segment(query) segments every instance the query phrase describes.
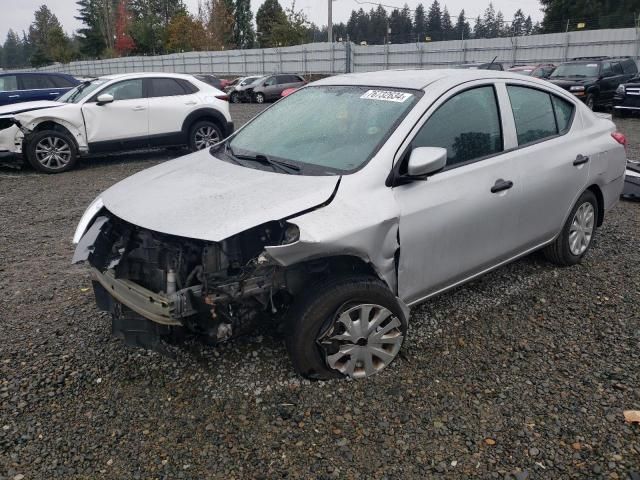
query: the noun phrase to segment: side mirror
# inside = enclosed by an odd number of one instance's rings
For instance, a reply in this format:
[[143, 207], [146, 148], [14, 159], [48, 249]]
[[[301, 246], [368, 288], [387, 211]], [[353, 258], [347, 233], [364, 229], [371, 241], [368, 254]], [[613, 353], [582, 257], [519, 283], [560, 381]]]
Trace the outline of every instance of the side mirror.
[[109, 94], [102, 94], [97, 97], [97, 104], [100, 105], [111, 103], [115, 100], [114, 99], [113, 95]]
[[436, 172], [443, 169], [446, 165], [447, 161], [447, 151], [445, 148], [435, 147], [417, 147], [412, 150], [407, 167], [407, 172], [410, 177], [420, 178]]

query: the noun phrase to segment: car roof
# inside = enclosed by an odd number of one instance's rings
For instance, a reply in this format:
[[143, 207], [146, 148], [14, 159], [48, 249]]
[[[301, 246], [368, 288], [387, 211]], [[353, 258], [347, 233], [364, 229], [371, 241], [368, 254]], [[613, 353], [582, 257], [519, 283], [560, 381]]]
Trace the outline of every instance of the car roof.
[[[522, 80], [522, 75], [516, 73], [496, 70], [437, 69], [432, 70], [390, 70], [374, 72], [346, 74], [330, 77], [314, 82], [313, 85], [343, 85], [366, 86], [422, 90], [434, 82], [447, 79], [453, 85], [475, 80], [488, 79], [509, 79]], [[548, 82], [535, 79], [530, 79], [544, 86], [549, 86]]]
[[8, 71], [10, 72], [0, 72], [0, 76], [24, 75], [42, 75], [57, 76], [68, 77], [73, 78], [73, 76], [69, 74], [57, 72], [23, 72], [25, 71], [19, 72], [14, 72]]
[[170, 78], [176, 78], [188, 80], [189, 79], [193, 79], [194, 75], [192, 74], [182, 74], [162, 72], [140, 72], [136, 73], [129, 73], [117, 74], [105, 75], [98, 77], [106, 80], [117, 80], [133, 78], [155, 78], [159, 77]]

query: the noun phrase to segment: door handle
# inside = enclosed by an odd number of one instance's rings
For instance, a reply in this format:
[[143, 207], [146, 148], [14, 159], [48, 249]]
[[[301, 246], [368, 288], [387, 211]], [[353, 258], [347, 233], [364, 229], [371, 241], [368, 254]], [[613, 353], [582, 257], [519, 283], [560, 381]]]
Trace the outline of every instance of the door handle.
[[137, 106], [133, 108], [133, 111], [142, 111], [146, 109], [146, 107], [142, 106]]
[[590, 160], [588, 156], [585, 156], [581, 154], [579, 154], [576, 158], [573, 163], [574, 166], [579, 166], [585, 164]]
[[20, 95], [9, 95], [8, 98], [20, 98]]
[[512, 181], [507, 181], [499, 178], [491, 189], [492, 194], [493, 193], [497, 193], [511, 189], [514, 185]]
[[57, 92], [50, 92], [49, 95], [59, 95], [59, 93]]

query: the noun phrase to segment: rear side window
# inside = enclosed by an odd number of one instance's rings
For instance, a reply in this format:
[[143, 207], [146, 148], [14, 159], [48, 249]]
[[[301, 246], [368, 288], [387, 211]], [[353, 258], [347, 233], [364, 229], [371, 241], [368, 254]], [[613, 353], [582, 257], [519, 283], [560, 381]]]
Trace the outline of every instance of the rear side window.
[[620, 65], [621, 64], [616, 62], [612, 64], [612, 69], [614, 74], [619, 75], [623, 74], [622, 66]]
[[151, 84], [150, 97], [164, 97], [184, 95], [187, 93], [184, 88], [176, 79], [168, 78], [151, 78]]
[[178, 83], [181, 85], [187, 94], [192, 94], [198, 92], [199, 90], [198, 88], [188, 81], [183, 79], [177, 79]]
[[574, 105], [567, 101], [553, 95], [552, 96], [552, 101], [557, 123], [558, 131], [561, 134], [565, 134], [570, 130], [575, 110]]
[[5, 76], [0, 76], [0, 92], [7, 91], [14, 91], [18, 89], [17, 82], [17, 77], [14, 75], [9, 75]]
[[20, 80], [22, 89], [27, 90], [54, 88], [54, 84], [50, 81], [49, 76], [45, 75], [39, 75], [28, 74], [20, 76]]
[[412, 142], [412, 148], [419, 147], [439, 147], [447, 149], [448, 155], [447, 166], [460, 164], [501, 152], [503, 148], [501, 124], [495, 92], [493, 86], [486, 86], [465, 91], [456, 95], [444, 103], [429, 119], [423, 126]]
[[557, 134], [557, 128], [550, 94], [542, 91], [526, 87], [512, 86], [507, 86], [515, 121], [519, 146], [539, 141]]
[[622, 62], [622, 67], [625, 74], [634, 74], [638, 72], [638, 69], [636, 63], [633, 59], [627, 59]]
[[56, 88], [70, 88], [76, 85], [70, 80], [64, 77], [58, 76], [48, 76], [49, 80], [53, 85]]

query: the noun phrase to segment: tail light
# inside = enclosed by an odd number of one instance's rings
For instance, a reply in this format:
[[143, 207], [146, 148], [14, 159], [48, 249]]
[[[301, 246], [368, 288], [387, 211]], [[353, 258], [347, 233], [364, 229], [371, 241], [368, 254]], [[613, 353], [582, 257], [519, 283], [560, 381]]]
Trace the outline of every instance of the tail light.
[[611, 134], [612, 138], [625, 147], [625, 151], [626, 150], [628, 145], [627, 140], [625, 135], [620, 132], [615, 132]]
[[229, 95], [225, 95], [227, 94], [223, 95], [216, 95], [215, 98], [216, 98], [223, 101], [229, 101]]

